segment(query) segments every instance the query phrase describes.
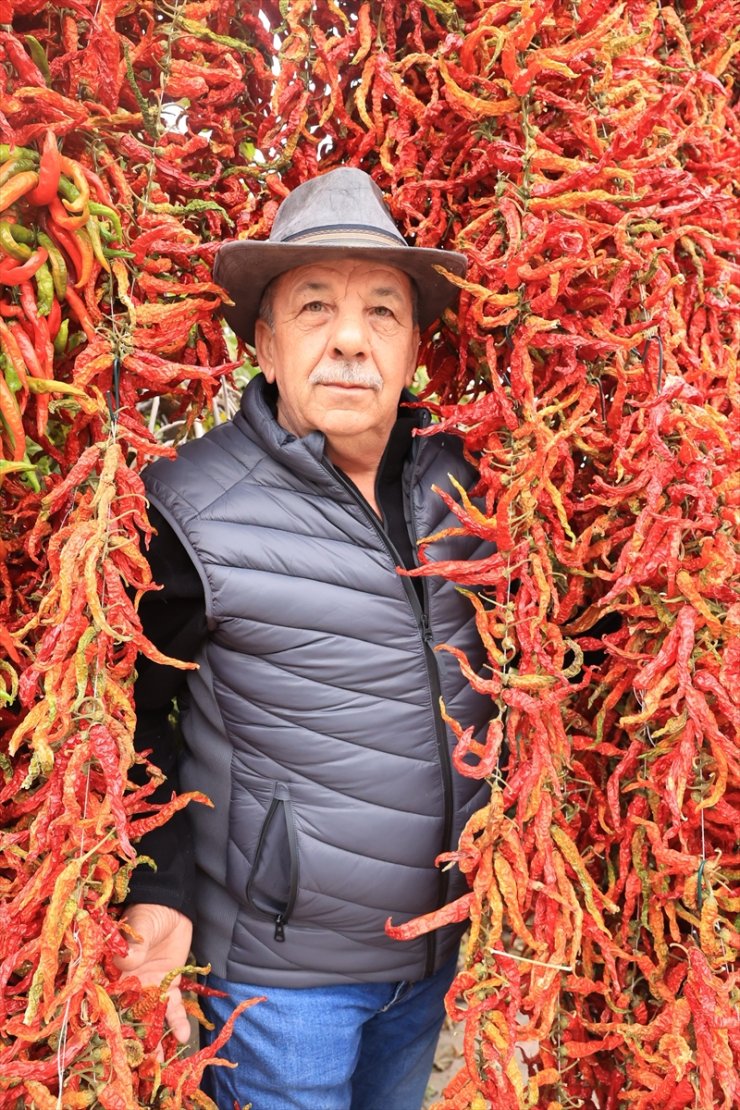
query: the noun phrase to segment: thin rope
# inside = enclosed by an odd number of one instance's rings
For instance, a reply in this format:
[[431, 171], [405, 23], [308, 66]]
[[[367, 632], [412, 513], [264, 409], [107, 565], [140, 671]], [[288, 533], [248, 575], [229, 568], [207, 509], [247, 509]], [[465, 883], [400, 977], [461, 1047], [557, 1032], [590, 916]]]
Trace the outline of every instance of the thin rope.
[[555, 964], [514, 954], [494, 947], [488, 946], [488, 951], [494, 954], [499, 955], [514, 960], [541, 967], [559, 971], [573, 973], [573, 967], [568, 965]]

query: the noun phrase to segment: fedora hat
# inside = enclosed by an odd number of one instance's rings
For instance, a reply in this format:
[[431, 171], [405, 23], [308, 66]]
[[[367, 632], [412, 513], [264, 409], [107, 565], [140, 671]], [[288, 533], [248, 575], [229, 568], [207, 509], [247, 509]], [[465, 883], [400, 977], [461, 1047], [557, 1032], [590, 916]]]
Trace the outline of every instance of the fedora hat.
[[459, 290], [433, 267], [439, 265], [461, 277], [466, 274], [467, 260], [463, 254], [445, 250], [413, 247], [407, 244], [391, 218], [380, 190], [368, 174], [358, 168], [340, 167], [299, 185], [287, 196], [278, 209], [268, 241], [238, 240], [224, 243], [217, 252], [214, 269], [214, 279], [225, 288], [234, 304], [224, 307], [224, 316], [235, 332], [249, 343], [254, 344], [254, 329], [263, 292], [272, 280], [288, 270], [334, 257], [357, 253], [371, 260], [398, 268], [408, 274], [418, 289], [419, 326], [423, 331], [456, 297]]

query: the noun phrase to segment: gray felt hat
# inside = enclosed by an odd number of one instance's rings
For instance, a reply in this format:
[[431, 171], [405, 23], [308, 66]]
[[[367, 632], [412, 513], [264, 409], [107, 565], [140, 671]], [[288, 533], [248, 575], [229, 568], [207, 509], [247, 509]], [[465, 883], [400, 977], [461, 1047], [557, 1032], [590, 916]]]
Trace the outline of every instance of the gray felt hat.
[[385, 205], [381, 191], [368, 174], [357, 168], [341, 167], [301, 184], [286, 197], [279, 207], [268, 241], [240, 240], [224, 243], [216, 255], [214, 277], [227, 291], [234, 304], [224, 308], [224, 316], [235, 332], [250, 344], [254, 343], [254, 329], [261, 297], [269, 282], [286, 271], [324, 259], [358, 253], [406, 272], [416, 284], [419, 295], [419, 325], [424, 331], [458, 295], [459, 290], [433, 267], [439, 265], [461, 277], [466, 274], [467, 261], [464, 255], [450, 251], [409, 246], [395, 225]]

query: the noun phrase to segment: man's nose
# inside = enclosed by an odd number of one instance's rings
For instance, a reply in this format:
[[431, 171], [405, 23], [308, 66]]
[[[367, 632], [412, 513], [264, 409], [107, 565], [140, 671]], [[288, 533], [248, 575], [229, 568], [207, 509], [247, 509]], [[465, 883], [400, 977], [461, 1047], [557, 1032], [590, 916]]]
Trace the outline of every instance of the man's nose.
[[336, 357], [348, 359], [363, 359], [368, 353], [368, 331], [364, 313], [361, 307], [347, 306], [340, 306], [336, 314], [331, 339], [332, 352]]

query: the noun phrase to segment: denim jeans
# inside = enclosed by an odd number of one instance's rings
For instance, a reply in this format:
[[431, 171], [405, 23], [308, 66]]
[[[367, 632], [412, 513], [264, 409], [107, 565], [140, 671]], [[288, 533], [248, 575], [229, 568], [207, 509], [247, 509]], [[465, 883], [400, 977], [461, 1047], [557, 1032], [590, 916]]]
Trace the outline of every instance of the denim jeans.
[[207, 984], [227, 993], [227, 998], [201, 997], [202, 1008], [217, 1030], [203, 1035], [207, 1044], [241, 999], [265, 994], [268, 999], [247, 1010], [237, 1022], [232, 1037], [217, 1055], [237, 1063], [237, 1068], [208, 1066], [202, 1086], [221, 1110], [234, 1110], [251, 1101], [253, 1110], [419, 1110], [422, 1104], [444, 1015], [443, 998], [455, 974], [455, 957], [433, 976], [418, 982], [370, 983], [287, 989], [237, 984], [209, 975]]

